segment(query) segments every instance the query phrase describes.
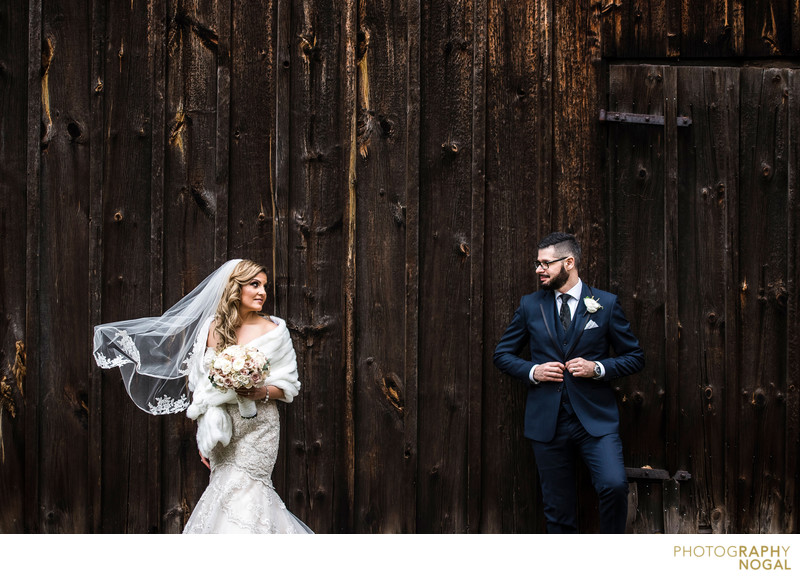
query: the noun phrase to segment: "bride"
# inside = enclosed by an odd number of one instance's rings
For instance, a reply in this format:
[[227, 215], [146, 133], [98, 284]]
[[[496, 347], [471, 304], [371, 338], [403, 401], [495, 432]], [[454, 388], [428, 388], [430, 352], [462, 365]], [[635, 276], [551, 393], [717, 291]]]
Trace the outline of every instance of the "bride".
[[[271, 476], [277, 455], [280, 429], [277, 401], [290, 403], [300, 390], [295, 354], [285, 322], [279, 318], [260, 315], [266, 298], [265, 285], [267, 281], [265, 268], [249, 260], [233, 260], [226, 263], [162, 316], [101, 325], [95, 328], [94, 356], [102, 368], [120, 367], [129, 395], [139, 407], [152, 414], [174, 413], [186, 409], [187, 416], [197, 421], [197, 441], [201, 459], [211, 471], [209, 484], [184, 528], [184, 533], [311, 533], [310, 529], [287, 509], [273, 487]], [[265, 383], [255, 387], [219, 391], [209, 379], [215, 356], [232, 344], [258, 349], [269, 361], [270, 367]], [[240, 408], [245, 408], [247, 401], [255, 401], [256, 415], [246, 418]], [[190, 405], [186, 395], [187, 378], [192, 400]]]

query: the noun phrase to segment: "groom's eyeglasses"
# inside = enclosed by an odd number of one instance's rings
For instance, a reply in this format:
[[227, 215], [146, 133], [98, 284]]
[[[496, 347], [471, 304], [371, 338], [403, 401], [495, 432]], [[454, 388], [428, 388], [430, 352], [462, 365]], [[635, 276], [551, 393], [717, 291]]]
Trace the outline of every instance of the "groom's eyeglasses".
[[540, 261], [536, 260], [533, 262], [537, 270], [540, 266], [545, 270], [549, 269], [549, 266], [554, 263], [567, 259], [572, 256], [566, 256], [561, 258], [560, 258], [549, 261]]

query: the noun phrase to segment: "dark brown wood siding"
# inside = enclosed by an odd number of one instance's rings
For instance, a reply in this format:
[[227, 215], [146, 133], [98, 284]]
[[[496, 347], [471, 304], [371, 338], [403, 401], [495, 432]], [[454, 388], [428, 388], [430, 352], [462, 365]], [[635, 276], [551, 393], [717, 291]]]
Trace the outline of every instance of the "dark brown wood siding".
[[[0, 532], [179, 532], [208, 481], [194, 444], [194, 424], [183, 416], [150, 417], [131, 405], [116, 372], [101, 372], [90, 359], [93, 324], [163, 312], [230, 256], [253, 258], [268, 267], [272, 311], [287, 320], [297, 349], [303, 391], [282, 413], [282, 445], [273, 480], [289, 508], [318, 532], [541, 532], [544, 524], [533, 452], [522, 436], [525, 386], [497, 372], [491, 355], [521, 296], [537, 288], [532, 262], [540, 236], [557, 229], [574, 232], [584, 244], [584, 281], [617, 293], [647, 356], [646, 370], [617, 383], [626, 466], [631, 467], [631, 532], [797, 532], [797, 456], [800, 451], [798, 233], [800, 13], [795, 2], [759, 0], [558, 1], [426, 0], [422, 2], [163, 0], [113, 4], [99, 0], [11, 0], [0, 5], [0, 385], [0, 495]], [[580, 470], [581, 529], [597, 530], [595, 499], [585, 470]], [[663, 123], [600, 122], [600, 110], [663, 117]]]

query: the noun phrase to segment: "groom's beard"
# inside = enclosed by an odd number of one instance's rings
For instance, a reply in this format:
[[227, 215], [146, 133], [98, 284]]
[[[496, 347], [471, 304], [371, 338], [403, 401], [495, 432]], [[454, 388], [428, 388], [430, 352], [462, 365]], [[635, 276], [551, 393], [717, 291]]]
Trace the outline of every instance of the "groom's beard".
[[541, 287], [544, 289], [550, 289], [557, 290], [567, 283], [569, 278], [569, 274], [563, 265], [561, 265], [561, 268], [558, 274], [549, 278], [548, 280], [540, 280]]

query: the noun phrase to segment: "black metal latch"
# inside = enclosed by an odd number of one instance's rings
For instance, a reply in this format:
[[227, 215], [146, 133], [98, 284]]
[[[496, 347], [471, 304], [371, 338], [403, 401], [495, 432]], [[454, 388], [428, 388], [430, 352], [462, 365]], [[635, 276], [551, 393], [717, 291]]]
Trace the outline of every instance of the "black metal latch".
[[[655, 115], [628, 113], [608, 111], [601, 109], [599, 119], [602, 122], [612, 122], [655, 125], [665, 125], [665, 117], [661, 115]], [[677, 116], [677, 126], [684, 127], [691, 125], [692, 121], [690, 117]]]

